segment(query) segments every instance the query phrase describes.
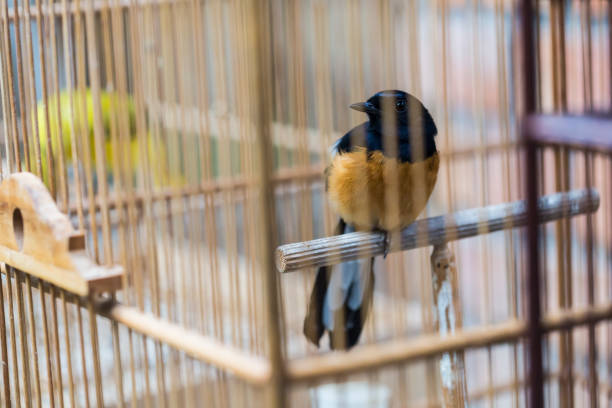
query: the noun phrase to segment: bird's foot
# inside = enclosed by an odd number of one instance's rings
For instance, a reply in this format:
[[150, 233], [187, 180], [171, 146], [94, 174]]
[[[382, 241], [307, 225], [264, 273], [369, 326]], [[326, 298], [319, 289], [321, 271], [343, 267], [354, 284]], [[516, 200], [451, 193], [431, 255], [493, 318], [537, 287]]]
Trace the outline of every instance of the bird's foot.
[[383, 259], [387, 259], [386, 258], [390, 250], [391, 244], [391, 234], [387, 231], [379, 229], [375, 230], [382, 234], [384, 238], [383, 243]]
[[391, 235], [389, 231], [385, 231], [384, 233], [384, 237], [385, 241], [383, 259], [386, 259], [386, 257], [390, 250], [391, 246]]

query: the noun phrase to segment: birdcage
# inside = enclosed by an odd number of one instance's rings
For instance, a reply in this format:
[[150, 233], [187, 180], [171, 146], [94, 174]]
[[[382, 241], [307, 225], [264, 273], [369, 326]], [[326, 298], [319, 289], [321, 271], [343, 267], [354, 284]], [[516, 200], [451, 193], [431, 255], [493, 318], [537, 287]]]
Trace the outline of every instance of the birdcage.
[[[609, 406], [611, 400], [612, 316], [610, 268], [611, 126], [607, 116], [612, 102], [612, 6], [609, 1], [413, 0], [1, 0], [0, 151], [0, 307], [1, 402], [6, 406], [263, 407]], [[338, 213], [326, 197], [326, 174], [334, 141], [367, 118], [348, 107], [386, 89], [403, 89], [422, 101], [435, 121], [440, 162], [435, 188], [415, 222], [389, 231], [368, 230], [333, 235]], [[307, 342], [302, 329], [317, 269], [374, 258], [374, 280], [371, 307], [357, 346], [345, 351], [332, 350], [326, 339], [317, 347]], [[385, 190], [385, 214], [396, 214], [405, 197], [392, 188]], [[388, 177], [396, 187], [401, 179], [395, 170]], [[371, 206], [366, 195], [353, 204]]]

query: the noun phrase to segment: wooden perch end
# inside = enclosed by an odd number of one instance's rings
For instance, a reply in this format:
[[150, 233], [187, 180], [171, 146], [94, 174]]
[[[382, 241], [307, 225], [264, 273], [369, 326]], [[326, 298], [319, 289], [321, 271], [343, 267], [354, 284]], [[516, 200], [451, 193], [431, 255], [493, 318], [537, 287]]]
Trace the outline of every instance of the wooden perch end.
[[0, 261], [10, 266], [39, 278], [80, 296], [86, 296], [94, 292], [112, 291], [120, 289], [123, 270], [120, 266], [106, 267], [98, 265], [86, 255], [84, 232], [75, 231], [66, 215], [60, 212], [45, 186], [39, 178], [30, 173], [23, 172], [11, 175], [0, 183]]

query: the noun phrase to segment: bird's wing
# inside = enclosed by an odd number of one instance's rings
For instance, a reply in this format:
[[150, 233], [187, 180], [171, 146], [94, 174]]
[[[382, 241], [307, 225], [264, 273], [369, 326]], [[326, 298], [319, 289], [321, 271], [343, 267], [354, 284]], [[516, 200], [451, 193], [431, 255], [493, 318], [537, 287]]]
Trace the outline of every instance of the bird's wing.
[[367, 147], [366, 138], [368, 126], [369, 122], [365, 122], [352, 129], [339, 139], [331, 146], [330, 151], [331, 156], [333, 157], [337, 154], [354, 151], [353, 150], [358, 147]]

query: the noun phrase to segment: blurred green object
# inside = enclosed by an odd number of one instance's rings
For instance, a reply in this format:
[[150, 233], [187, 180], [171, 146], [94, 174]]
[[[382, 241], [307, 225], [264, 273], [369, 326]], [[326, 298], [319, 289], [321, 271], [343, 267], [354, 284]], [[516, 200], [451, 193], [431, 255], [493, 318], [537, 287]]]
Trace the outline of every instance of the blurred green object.
[[[132, 96], [114, 92], [100, 91], [100, 100], [103, 131], [105, 171], [108, 183], [113, 185], [113, 168], [118, 163], [121, 172], [129, 170], [133, 183], [137, 184], [137, 175], [139, 171], [148, 171], [154, 187], [180, 187], [188, 183], [199, 183], [204, 176], [206, 167], [211, 178], [218, 178], [221, 172], [219, 160], [220, 149], [226, 149], [229, 159], [229, 173], [223, 176], [236, 176], [242, 173], [241, 150], [240, 141], [230, 139], [227, 145], [221, 145], [218, 136], [212, 133], [208, 139], [197, 133], [186, 131], [166, 131], [162, 124], [159, 128], [160, 133], [155, 135], [147, 128], [145, 153], [137, 134], [135, 104]], [[77, 90], [71, 91], [64, 90], [56, 94], [49, 95], [47, 108], [54, 163], [57, 172], [60, 158], [59, 153], [61, 144], [66, 164], [66, 170], [71, 179], [73, 171], [72, 131], [74, 130], [80, 171], [85, 171], [85, 134], [89, 145], [90, 167], [95, 182], [97, 180], [94, 126], [93, 94], [88, 88], [84, 95]], [[50, 185], [47, 166], [48, 140], [44, 102], [39, 101], [32, 117], [32, 123], [37, 118], [41, 156], [42, 178], [46, 185]], [[275, 146], [275, 168], [279, 167], [280, 154], [288, 156], [288, 165], [293, 165], [294, 150]], [[201, 148], [203, 143], [208, 143], [209, 159], [202, 157]], [[30, 143], [30, 162], [35, 163], [34, 145]], [[149, 166], [145, 169], [142, 162], [143, 153], [147, 154]], [[188, 169], [190, 159], [195, 161], [195, 173]], [[124, 132], [126, 124], [129, 132], [129, 150]], [[58, 98], [59, 100], [59, 125], [58, 122]], [[83, 98], [85, 103], [85, 112], [83, 108]], [[185, 176], [189, 172], [189, 179]]]
[[[48, 100], [49, 125], [54, 151], [57, 151], [58, 131], [61, 127], [62, 141], [64, 155], [68, 161], [72, 160], [71, 127], [71, 118], [73, 118], [74, 130], [77, 136], [82, 132], [87, 132], [89, 139], [91, 157], [95, 161], [93, 104], [91, 90], [87, 89], [85, 93], [86, 115], [83, 114], [83, 100], [82, 95], [79, 91], [72, 92], [73, 106], [72, 112], [70, 102], [71, 93], [67, 91], [60, 92], [59, 96], [60, 118], [60, 128], [58, 128], [57, 95], [51, 95]], [[114, 92], [100, 92], [100, 100], [105, 143], [109, 145], [111, 134], [111, 115], [116, 114], [115, 120], [118, 132], [121, 121], [126, 119], [121, 117], [127, 111], [130, 139], [136, 139], [136, 124], [134, 103], [130, 96], [122, 96]], [[41, 154], [44, 158], [47, 148], [47, 130], [45, 124], [45, 112], [44, 105], [41, 100], [37, 106], [37, 114]], [[106, 153], [112, 153], [110, 146], [106, 146]], [[112, 156], [107, 156], [107, 160], [112, 160]]]
[[[85, 162], [84, 153], [85, 144], [84, 135], [88, 138], [91, 168], [95, 178], [96, 155], [95, 151], [93, 98], [91, 90], [87, 88], [84, 99], [81, 92], [60, 91], [59, 96], [59, 125], [58, 127], [57, 94], [49, 96], [48, 103], [49, 128], [56, 167], [59, 160], [59, 143], [61, 138], [61, 144], [69, 173], [73, 164], [72, 131], [74, 130], [78, 148], [79, 163], [83, 166]], [[134, 100], [129, 95], [123, 96], [115, 92], [100, 91], [100, 98], [104, 143], [104, 154], [106, 174], [109, 178], [113, 168], [115, 157], [114, 150], [127, 149], [120, 142], [126, 138], [119, 136], [126, 119], [129, 132], [129, 152], [123, 150], [118, 157], [122, 167], [126, 168], [122, 160], [129, 160], [131, 164], [131, 170], [134, 175], [140, 163], [140, 143], [137, 136]], [[42, 179], [48, 184], [48, 170], [46, 166], [46, 156], [48, 152], [48, 142], [44, 103], [40, 100], [36, 108], [42, 166]], [[148, 131], [147, 133], [148, 154], [152, 161], [155, 157], [154, 166], [159, 166], [161, 161], [166, 160], [166, 150], [160, 146], [155, 147]], [[111, 140], [112, 128], [114, 124], [118, 143]], [[160, 183], [159, 172], [154, 174], [156, 184]], [[30, 153], [33, 162], [35, 159], [33, 146]], [[83, 98], [85, 103], [85, 112], [83, 108]], [[70, 99], [72, 96], [72, 109]]]

